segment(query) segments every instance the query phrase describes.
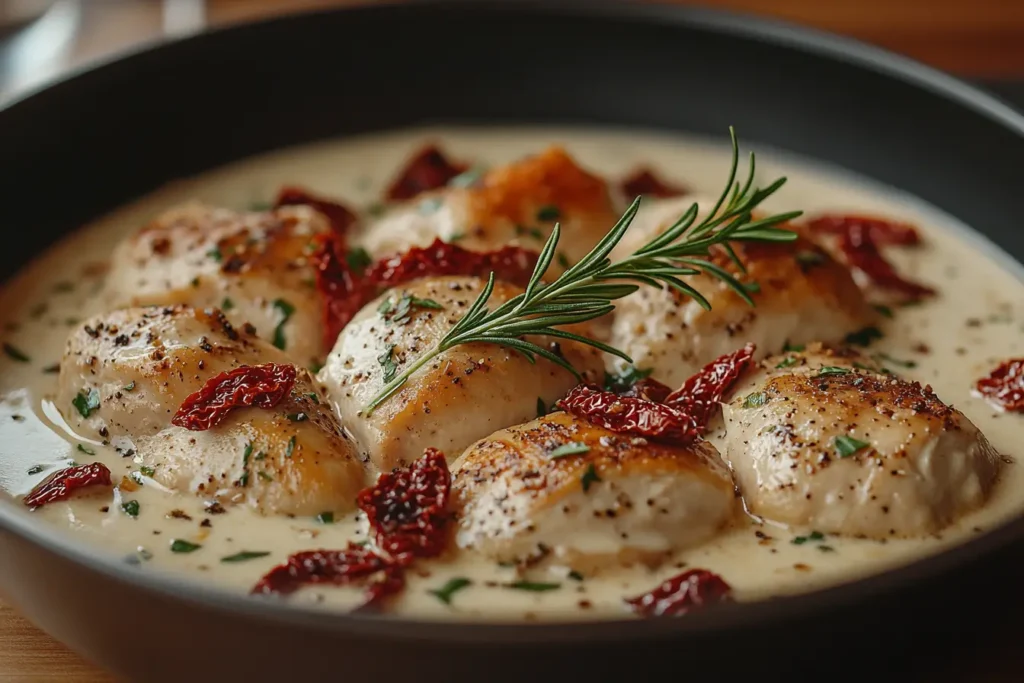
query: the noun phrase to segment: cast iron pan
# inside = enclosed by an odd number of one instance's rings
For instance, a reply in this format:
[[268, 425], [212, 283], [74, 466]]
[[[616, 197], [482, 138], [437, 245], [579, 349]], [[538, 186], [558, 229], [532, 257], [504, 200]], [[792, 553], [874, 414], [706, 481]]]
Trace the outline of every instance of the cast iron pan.
[[[1018, 260], [1024, 258], [1024, 231], [1020, 230], [1020, 160], [1024, 158], [1024, 120], [1002, 104], [958, 81], [892, 55], [834, 37], [743, 17], [665, 7], [549, 2], [428, 2], [301, 15], [217, 31], [140, 52], [76, 75], [0, 109], [0, 189], [8, 241], [0, 252], [0, 270], [6, 278], [29, 258], [83, 222], [168, 181], [264, 151], [332, 136], [429, 123], [508, 123], [609, 124], [721, 135], [731, 123], [746, 140], [825, 160], [911, 192], [980, 230]], [[1024, 520], [1015, 521], [950, 552], [868, 580], [794, 598], [726, 607], [678, 619], [547, 625], [431, 624], [278, 608], [182, 583], [156, 581], [97, 552], [71, 544], [12, 504], [0, 501], [0, 591], [25, 614], [84, 655], [135, 681], [516, 681], [576, 676], [599, 680], [759, 675], [774, 680], [882, 677], [908, 666], [929, 681], [929, 662], [1005, 627], [998, 608], [1021, 596], [1015, 578]]]

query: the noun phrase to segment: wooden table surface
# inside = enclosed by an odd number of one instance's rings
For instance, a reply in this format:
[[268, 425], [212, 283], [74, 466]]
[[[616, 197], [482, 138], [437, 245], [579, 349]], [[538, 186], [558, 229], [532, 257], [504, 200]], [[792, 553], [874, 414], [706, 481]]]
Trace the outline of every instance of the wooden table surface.
[[[939, 67], [967, 76], [1024, 78], [1024, 0], [849, 0], [706, 0], [699, 4], [766, 13], [846, 34], [905, 53]], [[235, 21], [302, 8], [344, 4], [355, 0], [185, 0], [169, 0], [163, 3], [147, 0], [83, 0], [80, 4], [82, 16], [79, 32], [66, 58], [72, 64], [165, 32], [188, 30], [190, 21], [195, 21], [197, 6], [207, 24]], [[34, 627], [6, 605], [0, 603], [0, 683], [109, 683], [116, 680]], [[952, 658], [941, 673], [910, 679], [909, 683], [1010, 683], [1024, 680], [1019, 630], [995, 627], [991, 643], [985, 651]]]

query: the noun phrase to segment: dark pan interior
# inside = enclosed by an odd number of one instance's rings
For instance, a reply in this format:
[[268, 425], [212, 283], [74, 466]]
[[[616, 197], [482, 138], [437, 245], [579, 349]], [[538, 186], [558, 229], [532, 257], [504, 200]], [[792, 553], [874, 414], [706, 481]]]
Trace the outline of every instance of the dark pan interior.
[[[262, 151], [333, 136], [435, 122], [480, 123], [522, 122], [611, 124], [722, 135], [733, 124], [741, 137], [840, 165], [913, 193], [979, 229], [1017, 259], [1024, 258], [1024, 232], [1018, 228], [1019, 160], [1024, 158], [1024, 125], [1010, 110], [924, 68], [837, 40], [718, 14], [625, 4], [450, 2], [303, 15], [192, 38], [106, 65], [0, 109], [0, 187], [9, 242], [0, 253], [0, 273], [7, 278], [28, 258], [77, 225], [166, 182]], [[827, 640], [909, 630], [935, 638], [961, 621], [977, 618], [978, 602], [955, 593], [980, 574], [950, 574], [942, 581], [934, 573], [963, 567], [963, 561], [984, 559], [985, 582], [1012, 584], [1006, 570], [1023, 526], [1018, 523], [948, 555], [866, 583], [822, 594], [816, 626], [755, 632], [783, 657], [811, 657], [807, 649], [829, 649]], [[815, 598], [749, 610], [758, 620], [814, 613]], [[901, 587], [901, 616], [865, 600], [898, 579]], [[635, 624], [620, 637], [671, 637], [688, 626]], [[596, 627], [534, 631], [557, 640], [589, 634], [606, 640], [614, 634]], [[738, 613], [719, 624], [733, 628], [746, 620]], [[514, 641], [531, 641], [520, 629]], [[798, 640], [785, 650], [788, 635]]]

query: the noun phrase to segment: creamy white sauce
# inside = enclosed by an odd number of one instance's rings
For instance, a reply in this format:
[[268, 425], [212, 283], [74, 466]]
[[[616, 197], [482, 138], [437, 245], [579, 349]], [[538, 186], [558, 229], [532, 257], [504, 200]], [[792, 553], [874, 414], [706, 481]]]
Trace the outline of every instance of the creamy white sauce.
[[[365, 137], [292, 149], [238, 163], [165, 188], [74, 233], [24, 269], [0, 293], [3, 340], [31, 358], [27, 363], [0, 357], [0, 488], [19, 497], [69, 460], [106, 462], [117, 480], [141, 468], [134, 459], [72, 433], [51, 401], [58, 376], [43, 369], [58, 362], [72, 322], [97, 312], [91, 298], [102, 282], [102, 265], [114, 244], [163, 210], [192, 198], [239, 209], [270, 200], [282, 183], [298, 184], [364, 209], [378, 201], [383, 188], [410, 152], [429, 139], [439, 141], [453, 156], [489, 165], [505, 163], [554, 143], [564, 145], [581, 164], [614, 180], [643, 163], [701, 193], [716, 193], [727, 174], [729, 160], [726, 148], [687, 137], [603, 130], [525, 129], [431, 129]], [[1024, 480], [1020, 465], [1008, 464], [990, 504], [932, 538], [882, 542], [834, 537], [794, 545], [793, 538], [811, 531], [745, 522], [702, 547], [681, 553], [658, 569], [623, 568], [577, 582], [556, 568], [531, 571], [524, 577], [467, 553], [448, 561], [419, 562], [411, 573], [408, 588], [393, 604], [393, 611], [436, 617], [513, 619], [622, 616], [622, 598], [645, 592], [686, 566], [714, 570], [733, 586], [738, 600], [753, 600], [816, 588], [870, 574], [946, 548], [1020, 513], [1024, 504]], [[819, 165], [793, 161], [768, 149], [758, 151], [760, 180], [786, 174], [790, 183], [766, 204], [767, 209], [870, 213], [911, 221], [921, 226], [926, 243], [922, 248], [886, 250], [904, 275], [938, 287], [941, 295], [919, 306], [895, 309], [895, 318], [883, 321], [884, 338], [870, 349], [915, 362], [913, 369], [889, 365], [904, 376], [932, 385], [940, 398], [963, 411], [1004, 455], [1017, 457], [1024, 416], [1002, 414], [971, 394], [972, 383], [1002, 360], [1021, 355], [1024, 299], [1018, 268], [1009, 258], [947, 216], [909, 197]], [[196, 497], [165, 492], [149, 479], [139, 490], [87, 495], [27, 513], [66, 529], [74, 542], [104, 545], [143, 572], [178, 572], [243, 593], [265, 572], [297, 550], [343, 547], [347, 540], [365, 538], [365, 530], [354, 517], [326, 525], [314, 519], [262, 518], [239, 506], [211, 516]], [[288, 599], [334, 606], [349, 606], [359, 599], [358, 589], [307, 588]], [[446, 605], [430, 593], [455, 576], [473, 580]], [[515, 590], [504, 585], [521, 578], [562, 585], [544, 593]], [[243, 551], [268, 551], [268, 556], [230, 564], [220, 560]], [[170, 552], [173, 538], [203, 546], [189, 554]], [[139, 501], [138, 519], [123, 513], [122, 502]], [[914, 351], [923, 342], [930, 352]]]

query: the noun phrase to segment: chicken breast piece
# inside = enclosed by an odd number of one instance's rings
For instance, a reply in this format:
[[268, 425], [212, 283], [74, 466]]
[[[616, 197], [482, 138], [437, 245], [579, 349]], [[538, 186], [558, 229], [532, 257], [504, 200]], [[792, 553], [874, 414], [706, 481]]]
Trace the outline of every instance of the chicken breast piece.
[[[503, 562], [530, 563], [551, 553], [552, 561], [584, 571], [612, 564], [657, 560], [669, 552], [700, 544], [713, 536], [732, 518], [737, 506], [733, 483], [714, 446], [702, 441], [689, 447], [676, 447], [615, 433], [565, 413], [556, 412], [530, 422], [499, 431], [471, 446], [453, 465], [453, 498], [459, 519], [456, 543]], [[575, 454], [559, 455], [566, 450], [575, 450]]]
[[236, 326], [248, 322], [255, 326], [258, 336], [284, 350], [299, 364], [307, 366], [323, 358], [320, 297], [315, 287], [315, 272], [310, 260], [313, 236], [331, 231], [328, 219], [307, 206], [287, 206], [263, 213], [244, 213], [192, 203], [168, 211], [122, 242], [113, 253], [110, 272], [101, 296], [106, 308], [184, 304], [200, 308], [219, 306]]
[[[539, 357], [534, 364], [513, 350], [491, 344], [476, 343], [450, 348], [415, 372], [404, 386], [367, 417], [364, 408], [385, 387], [385, 377], [397, 375], [433, 347], [466, 312], [486, 283], [478, 278], [453, 276], [418, 280], [388, 292], [362, 309], [343, 331], [319, 376], [346, 428], [364, 448], [371, 462], [382, 472], [408, 464], [420, 456], [426, 447], [434, 447], [454, 457], [475, 441], [497, 430], [538, 416], [538, 400], [547, 406], [565, 395], [578, 381], [569, 371]], [[530, 338], [560, 354], [591, 382], [597, 380], [603, 371], [600, 353], [591, 347], [565, 340]], [[523, 291], [513, 285], [497, 282], [488, 304], [492, 309]], [[404, 316], [398, 312], [404, 307], [409, 311]]]
[[242, 366], [268, 363], [291, 364], [286, 354], [256, 337], [251, 327], [235, 329], [221, 311], [178, 306], [122, 309], [90, 320], [70, 335], [61, 365], [56, 403], [72, 426], [83, 433], [95, 434], [154, 470], [153, 478], [165, 487], [227, 502], [244, 502], [265, 513], [307, 515], [352, 508], [366, 476], [352, 441], [345, 435], [308, 371], [299, 368], [292, 394], [272, 409], [242, 408], [232, 411], [222, 423], [206, 431], [191, 431], [169, 423], [185, 398], [220, 373]]
[[[638, 368], [653, 369], [653, 376], [669, 386], [678, 386], [702, 366], [746, 341], [756, 343], [759, 357], [782, 350], [786, 343], [803, 344], [817, 340], [840, 341], [849, 333], [870, 325], [876, 316], [847, 269], [814, 242], [801, 234], [796, 241], [787, 243], [739, 243], [734, 249], [748, 271], [744, 276], [723, 249], [714, 249], [711, 260], [743, 282], [756, 305], [752, 307], [720, 279], [702, 273], [686, 280], [708, 299], [712, 310], [705, 310], [698, 302], [673, 290], [645, 287], [617, 303], [611, 330], [611, 344], [627, 353]], [[617, 258], [624, 257], [670, 226], [693, 200], [668, 200], [641, 216], [617, 248]]]
[[559, 253], [548, 272], [556, 275], [581, 258], [612, 228], [618, 217], [604, 181], [579, 167], [562, 148], [552, 147], [542, 153], [493, 170], [483, 175], [478, 184], [470, 187], [451, 187], [423, 194], [388, 212], [368, 228], [359, 241], [366, 250], [378, 258], [402, 252], [414, 246], [425, 247], [438, 238], [474, 251], [488, 251], [511, 245], [539, 251], [556, 221], [562, 226]]
[[815, 344], [805, 352], [770, 357], [724, 408], [726, 431], [724, 453], [750, 511], [773, 521], [810, 527], [823, 532], [878, 538], [926, 535], [937, 531], [984, 502], [994, 485], [1002, 461], [982, 433], [960, 412], [942, 402], [928, 387], [874, 370], [871, 361], [852, 351], [827, 349]]

